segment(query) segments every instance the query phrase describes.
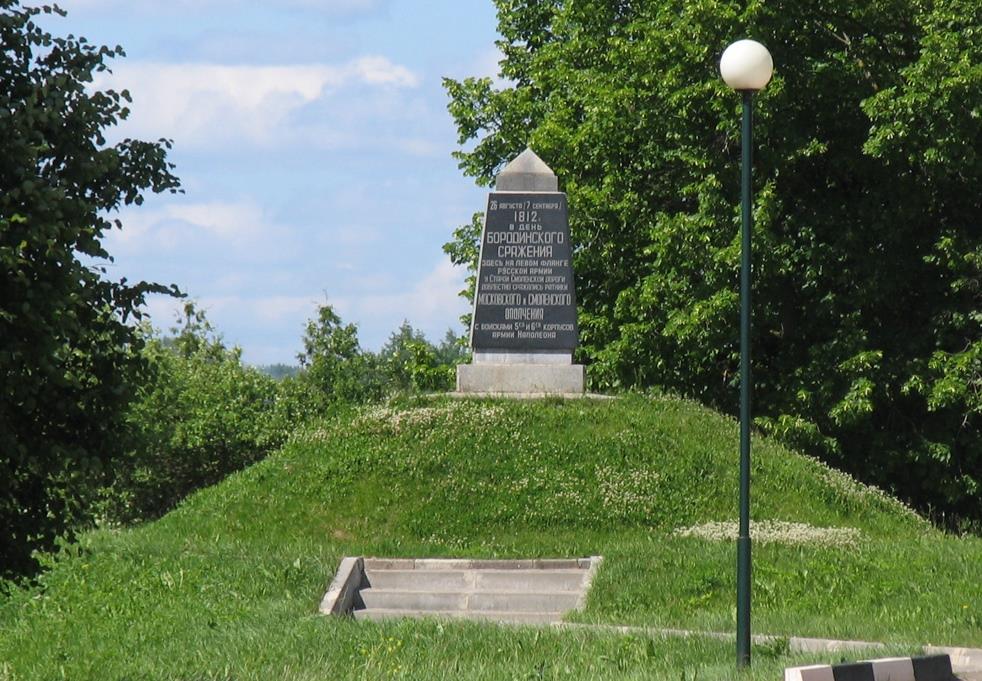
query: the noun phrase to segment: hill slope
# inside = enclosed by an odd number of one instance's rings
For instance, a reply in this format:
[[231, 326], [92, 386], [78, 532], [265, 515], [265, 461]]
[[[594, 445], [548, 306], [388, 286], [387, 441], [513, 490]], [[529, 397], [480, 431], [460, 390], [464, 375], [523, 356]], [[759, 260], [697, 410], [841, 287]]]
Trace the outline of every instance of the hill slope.
[[[714, 642], [643, 641], [587, 632], [526, 632], [465, 624], [413, 623], [355, 624], [314, 615], [325, 587], [343, 555], [508, 557], [605, 555], [606, 560], [581, 621], [732, 631], [735, 553], [732, 542], [713, 540], [737, 514], [737, 425], [688, 401], [626, 398], [614, 401], [520, 402], [434, 400], [350, 412], [304, 428], [278, 454], [193, 497], [160, 521], [132, 530], [91, 532], [56, 561], [36, 589], [16, 591], [0, 609], [0, 679], [70, 678], [115, 679], [378, 678], [384, 676], [486, 678], [679, 678], [678, 669], [700, 666], [699, 679], [732, 677], [732, 646]], [[982, 540], [945, 537], [892, 498], [761, 438], [754, 441], [754, 633], [982, 646]], [[774, 650], [760, 653], [759, 679], [787, 662]]]

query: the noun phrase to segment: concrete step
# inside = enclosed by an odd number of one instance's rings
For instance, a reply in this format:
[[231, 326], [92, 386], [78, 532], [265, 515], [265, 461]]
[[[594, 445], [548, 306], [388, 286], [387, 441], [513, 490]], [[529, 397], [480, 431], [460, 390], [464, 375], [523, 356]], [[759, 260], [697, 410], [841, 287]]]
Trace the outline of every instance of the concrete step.
[[450, 611], [364, 609], [356, 610], [352, 613], [357, 620], [379, 621], [388, 619], [409, 618], [417, 619], [426, 618], [462, 620], [490, 621], [514, 624], [541, 624], [559, 622], [562, 617], [561, 613], [551, 612], [521, 612], [458, 610]]
[[494, 559], [371, 558], [349, 557], [344, 559], [321, 604], [321, 612], [333, 614], [351, 614], [360, 619], [383, 619], [389, 617], [424, 617], [431, 616], [525, 623], [545, 623], [561, 621], [563, 614], [582, 605], [593, 576], [602, 558], [502, 560]]
[[432, 591], [446, 591], [472, 589], [474, 585], [472, 572], [461, 570], [366, 570], [365, 577], [371, 588], [382, 589]]
[[463, 610], [467, 608], [468, 594], [461, 591], [411, 591], [373, 588], [361, 589], [360, 595], [367, 609], [421, 611], [425, 610], [448, 611]]
[[493, 591], [516, 590], [529, 590], [545, 592], [570, 591], [581, 591], [587, 576], [587, 571], [580, 569], [487, 570], [478, 569], [466, 570], [382, 570], [368, 569], [364, 574], [371, 588], [428, 591], [476, 590]]
[[580, 593], [568, 591], [551, 592], [509, 591], [428, 591], [379, 589], [372, 587], [360, 591], [365, 606], [370, 609], [401, 610], [438, 610], [442, 611], [463, 610], [510, 612], [552, 612], [559, 613], [576, 607]]
[[579, 592], [583, 589], [588, 571], [579, 569], [569, 570], [557, 570], [541, 569], [539, 570], [481, 570], [476, 572], [475, 588], [488, 591], [501, 590], [523, 590], [548, 592], [565, 591]]
[[468, 570], [479, 569], [483, 570], [502, 569], [513, 570], [548, 569], [552, 570], [559, 569], [589, 569], [595, 558], [539, 559], [466, 559], [429, 558], [363, 558], [362, 563], [365, 570]]
[[576, 607], [580, 596], [578, 592], [489, 591], [483, 592], [478, 591], [470, 595], [468, 607], [476, 611], [521, 612], [554, 612], [558, 614]]

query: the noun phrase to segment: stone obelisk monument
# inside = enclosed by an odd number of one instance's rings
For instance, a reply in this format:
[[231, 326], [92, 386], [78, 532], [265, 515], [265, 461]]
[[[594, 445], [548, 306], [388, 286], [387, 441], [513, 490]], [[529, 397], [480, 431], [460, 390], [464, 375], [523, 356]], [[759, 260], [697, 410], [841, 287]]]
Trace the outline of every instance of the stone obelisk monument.
[[471, 336], [474, 363], [457, 367], [457, 393], [533, 395], [571, 395], [584, 393], [584, 366], [571, 363], [578, 332], [566, 194], [558, 191], [558, 177], [531, 149], [527, 149], [498, 174], [494, 191], [489, 194], [481, 243]]

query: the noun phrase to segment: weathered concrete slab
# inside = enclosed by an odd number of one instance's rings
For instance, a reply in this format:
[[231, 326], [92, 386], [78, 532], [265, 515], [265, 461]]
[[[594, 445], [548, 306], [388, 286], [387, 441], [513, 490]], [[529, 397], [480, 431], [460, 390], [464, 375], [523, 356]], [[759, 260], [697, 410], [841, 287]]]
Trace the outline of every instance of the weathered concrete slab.
[[358, 593], [362, 586], [364, 575], [364, 563], [362, 557], [347, 557], [342, 559], [341, 563], [319, 607], [319, 611], [323, 614], [336, 615], [344, 614], [351, 611], [357, 602]]
[[457, 369], [457, 392], [463, 394], [539, 394], [550, 395], [583, 394], [585, 389], [585, 371], [583, 365], [535, 364], [483, 364], [458, 365]]
[[831, 666], [827, 665], [813, 665], [786, 669], [784, 675], [784, 681], [834, 681], [834, 678]]
[[545, 162], [528, 147], [504, 168], [497, 176], [495, 186], [496, 191], [543, 192], [558, 192], [558, 178]]
[[547, 625], [561, 622], [562, 613], [472, 611], [468, 610], [440, 612], [401, 610], [384, 610], [366, 609], [356, 611], [352, 614], [358, 620], [377, 621], [396, 618], [472, 620], [491, 622], [498, 624], [509, 624], [535, 626]]
[[472, 355], [472, 364], [545, 364], [572, 365], [572, 353], [565, 351], [529, 351], [525, 352], [513, 351], [487, 351], [475, 350]]

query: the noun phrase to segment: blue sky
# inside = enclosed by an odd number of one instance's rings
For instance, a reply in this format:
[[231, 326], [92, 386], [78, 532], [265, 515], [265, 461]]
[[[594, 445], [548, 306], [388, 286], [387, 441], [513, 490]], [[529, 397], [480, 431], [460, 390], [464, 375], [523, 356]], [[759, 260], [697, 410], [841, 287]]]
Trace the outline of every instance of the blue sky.
[[[115, 259], [109, 276], [177, 284], [200, 304], [228, 343], [242, 346], [245, 360], [253, 364], [294, 363], [306, 321], [326, 299], [347, 322], [356, 322], [363, 347], [377, 349], [405, 318], [435, 341], [450, 327], [460, 331], [458, 318], [467, 306], [458, 296], [465, 272], [451, 266], [441, 248], [455, 228], [483, 208], [486, 192], [462, 175], [450, 155], [457, 145], [440, 78], [495, 75], [497, 64], [495, 9], [488, 0], [65, 0], [68, 17], [47, 23], [51, 32], [80, 34], [95, 42], [123, 46], [127, 53], [96, 86], [130, 90], [134, 99], [131, 118], [109, 137], [173, 138], [172, 158], [187, 193], [157, 198], [121, 214], [125, 229], [111, 233], [105, 244]], [[149, 306], [155, 326], [167, 329], [180, 302], [158, 297]]]

